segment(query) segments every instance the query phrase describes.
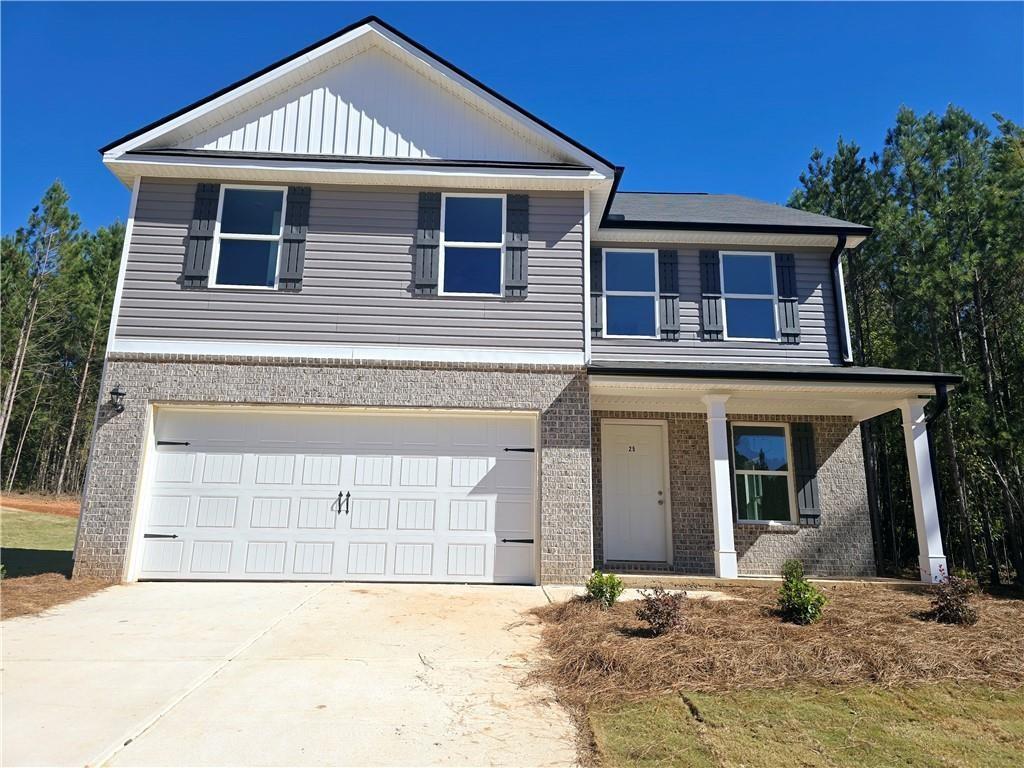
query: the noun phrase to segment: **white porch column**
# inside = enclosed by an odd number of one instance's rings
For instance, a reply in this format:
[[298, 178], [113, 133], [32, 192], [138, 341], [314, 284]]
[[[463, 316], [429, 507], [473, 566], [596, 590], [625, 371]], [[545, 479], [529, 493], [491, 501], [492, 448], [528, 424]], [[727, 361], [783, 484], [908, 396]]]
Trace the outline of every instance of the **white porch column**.
[[919, 548], [919, 563], [921, 580], [926, 583], [936, 583], [942, 580], [942, 573], [948, 573], [943, 549], [928, 441], [923, 400], [906, 400], [901, 405], [901, 410]]
[[715, 575], [722, 578], [734, 578], [738, 577], [737, 556], [734, 544], [732, 490], [729, 461], [729, 444], [725, 405], [729, 395], [707, 395], [702, 398], [707, 407], [708, 417], [708, 431], [715, 545]]

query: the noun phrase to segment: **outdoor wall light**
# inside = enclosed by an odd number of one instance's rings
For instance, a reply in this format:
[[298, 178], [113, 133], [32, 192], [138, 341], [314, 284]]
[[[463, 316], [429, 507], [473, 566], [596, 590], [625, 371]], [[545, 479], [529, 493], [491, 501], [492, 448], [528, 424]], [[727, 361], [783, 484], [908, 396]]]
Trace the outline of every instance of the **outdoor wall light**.
[[119, 385], [115, 385], [113, 389], [110, 392], [110, 402], [116, 413], [121, 413], [125, 410], [124, 399], [126, 395], [126, 391]]

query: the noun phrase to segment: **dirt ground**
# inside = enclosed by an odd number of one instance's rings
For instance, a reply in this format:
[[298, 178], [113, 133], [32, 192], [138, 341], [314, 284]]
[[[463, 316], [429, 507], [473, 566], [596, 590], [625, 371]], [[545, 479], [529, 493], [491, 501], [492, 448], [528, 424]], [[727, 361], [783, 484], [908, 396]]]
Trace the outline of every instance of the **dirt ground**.
[[70, 517], [78, 517], [81, 503], [80, 496], [49, 496], [37, 494], [26, 494], [14, 492], [9, 492], [0, 495], [0, 506], [25, 511], [52, 514]]

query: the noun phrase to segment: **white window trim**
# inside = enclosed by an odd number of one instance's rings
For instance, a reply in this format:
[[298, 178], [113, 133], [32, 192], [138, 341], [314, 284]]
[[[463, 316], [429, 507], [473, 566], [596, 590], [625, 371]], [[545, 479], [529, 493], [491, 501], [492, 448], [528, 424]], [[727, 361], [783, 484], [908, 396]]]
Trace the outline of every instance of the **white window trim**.
[[[214, 243], [208, 279], [208, 287], [229, 290], [273, 291], [278, 289], [280, 266], [281, 250], [287, 207], [288, 188], [284, 186], [228, 184], [220, 187], [214, 235]], [[222, 214], [225, 192], [230, 189], [273, 191], [282, 191], [281, 225], [277, 235], [270, 235], [235, 233], [222, 234], [221, 227]], [[273, 286], [259, 286], [224, 283], [217, 283], [217, 270], [219, 265], [220, 247], [222, 238], [230, 240], [245, 240], [271, 242], [278, 242], [278, 247]]]
[[[764, 342], [781, 342], [781, 337], [778, 316], [778, 294], [776, 280], [776, 265], [775, 252], [754, 251], [722, 251], [719, 258], [720, 278], [722, 294], [723, 328], [723, 339], [733, 341]], [[760, 300], [771, 299], [774, 330], [774, 337], [746, 337], [730, 336], [728, 330], [728, 322], [727, 299], [756, 299]], [[726, 292], [726, 286], [724, 274], [724, 265], [726, 256], [754, 257], [770, 256], [771, 294], [746, 294]]]
[[[660, 339], [659, 295], [660, 287], [660, 282], [658, 258], [658, 251], [645, 248], [616, 248], [602, 248], [601, 270], [603, 326], [602, 330], [603, 338], [614, 339]], [[608, 252], [644, 253], [652, 255], [654, 270], [654, 286], [653, 291], [635, 291], [607, 290], [607, 284], [606, 265]], [[609, 318], [607, 302], [608, 295], [615, 296], [637, 296], [653, 298], [654, 324], [654, 335], [618, 334], [608, 334]]]
[[[439, 234], [438, 295], [452, 297], [485, 298], [503, 298], [505, 283], [505, 234], [507, 230], [506, 211], [507, 203], [506, 194], [468, 193], [442, 193], [440, 230]], [[456, 241], [446, 242], [445, 235], [445, 221], [447, 200], [452, 197], [473, 198], [500, 198], [502, 203], [500, 242], [468, 242]], [[446, 246], [461, 248], [482, 249], [492, 250], [496, 247], [500, 249], [499, 258], [500, 262], [499, 289], [497, 293], [480, 293], [450, 292], [444, 290], [446, 261], [445, 256]]]
[[733, 496], [734, 500], [738, 500], [738, 486], [737, 479], [739, 475], [787, 476], [787, 484], [790, 516], [788, 521], [784, 520], [748, 520], [740, 517], [738, 503], [735, 512], [736, 523], [740, 525], [764, 525], [785, 526], [797, 524], [797, 516], [795, 486], [795, 479], [791, 444], [790, 425], [786, 422], [756, 422], [739, 421], [730, 423], [729, 436], [729, 446], [730, 456], [734, 457], [735, 449], [735, 438], [734, 431], [736, 427], [781, 427], [784, 432], [787, 471], [773, 470], [742, 470], [735, 467], [735, 457], [732, 461], [732, 470]]

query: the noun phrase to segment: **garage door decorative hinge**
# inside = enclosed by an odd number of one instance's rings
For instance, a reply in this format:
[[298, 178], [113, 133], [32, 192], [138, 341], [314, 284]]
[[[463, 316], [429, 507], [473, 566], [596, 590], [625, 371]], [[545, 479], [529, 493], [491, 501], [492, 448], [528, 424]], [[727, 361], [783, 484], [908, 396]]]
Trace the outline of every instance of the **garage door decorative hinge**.
[[503, 450], [506, 452], [518, 452], [531, 453], [535, 452], [535, 449], [531, 447], [521, 448], [515, 448], [505, 447]]
[[513, 539], [506, 538], [501, 539], [501, 543], [524, 543], [533, 544], [535, 539], [531, 538]]
[[175, 539], [179, 537], [175, 534], [157, 534], [145, 533], [143, 538], [150, 539]]
[[159, 440], [155, 443], [159, 446], [173, 445], [176, 446], [189, 446], [191, 442], [185, 441], [177, 441], [163, 440]]

